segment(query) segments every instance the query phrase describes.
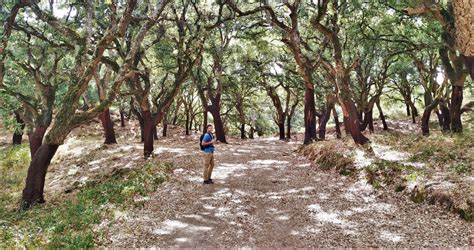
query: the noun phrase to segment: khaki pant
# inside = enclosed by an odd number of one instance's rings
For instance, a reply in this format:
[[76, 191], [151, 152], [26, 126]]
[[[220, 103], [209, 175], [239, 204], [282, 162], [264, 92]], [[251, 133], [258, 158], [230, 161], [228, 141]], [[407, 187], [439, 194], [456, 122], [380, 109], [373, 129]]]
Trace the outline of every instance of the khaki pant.
[[211, 176], [214, 166], [214, 154], [212, 153], [204, 153], [204, 173], [203, 178], [204, 176], [204, 181], [208, 180], [212, 177]]

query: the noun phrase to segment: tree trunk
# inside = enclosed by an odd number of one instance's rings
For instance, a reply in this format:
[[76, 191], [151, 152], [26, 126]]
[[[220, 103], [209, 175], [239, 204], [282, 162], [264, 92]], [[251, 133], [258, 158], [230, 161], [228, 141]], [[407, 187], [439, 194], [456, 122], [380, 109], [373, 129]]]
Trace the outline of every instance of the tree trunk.
[[464, 59], [466, 67], [470, 75], [472, 80], [474, 81], [474, 55], [470, 55], [472, 56], [464, 56]]
[[220, 108], [218, 107], [213, 107], [210, 111], [213, 116], [214, 120], [214, 125], [216, 137], [216, 139], [223, 143], [227, 143], [225, 135], [224, 125], [220, 114]]
[[439, 110], [435, 110], [437, 111], [435, 112], [437, 116], [438, 121], [440, 129], [442, 128], [443, 124], [443, 117], [440, 111]]
[[167, 136], [167, 128], [168, 126], [167, 119], [168, 118], [164, 117], [163, 122], [163, 127], [162, 136], [165, 137]]
[[189, 130], [189, 122], [190, 118], [188, 112], [186, 112], [185, 119], [185, 135], [190, 135]]
[[153, 136], [154, 140], [158, 140], [159, 139], [158, 136], [157, 130], [157, 126], [153, 126]]
[[388, 127], [386, 122], [385, 117], [384, 115], [380, 104], [380, 100], [377, 100], [376, 103], [377, 108], [379, 112], [379, 116], [382, 122], [383, 126], [383, 130], [388, 130]]
[[124, 116], [126, 115], [124, 113], [121, 109], [120, 114], [121, 127], [125, 127], [125, 120]]
[[450, 109], [451, 127], [451, 131], [454, 133], [462, 133], [461, 109], [463, 97], [463, 87], [461, 86], [454, 85], [452, 87], [451, 104]]
[[304, 144], [308, 144], [312, 143], [315, 138], [316, 140], [316, 113], [315, 104], [314, 89], [312, 89], [307, 87], [305, 88], [304, 109], [304, 115], [305, 133]]
[[369, 139], [363, 135], [360, 129], [360, 125], [359, 121], [357, 117], [357, 111], [355, 106], [352, 100], [344, 100], [343, 105], [344, 105], [347, 112], [347, 117], [349, 128], [350, 133], [355, 143], [362, 145], [363, 145], [368, 142], [369, 142]]
[[32, 132], [28, 135], [29, 139], [30, 153], [32, 159], [36, 152], [42, 144], [43, 138], [46, 132], [47, 128], [48, 127], [37, 126], [39, 127], [35, 127], [34, 131]]
[[279, 129], [279, 140], [283, 140], [287, 139], [285, 137], [285, 127], [284, 122], [281, 122], [281, 121], [277, 123], [277, 125]]
[[411, 111], [412, 123], [416, 123], [416, 117], [418, 116], [418, 112], [414, 103], [410, 101], [409, 106], [410, 104]]
[[254, 139], [254, 131], [255, 133], [254, 128], [252, 125], [250, 128], [249, 137], [250, 139]]
[[333, 106], [332, 112], [333, 110], [333, 114], [335, 125], [336, 135], [337, 139], [340, 139], [341, 137], [340, 123], [338, 119], [338, 115], [336, 110]]
[[32, 158], [28, 171], [26, 181], [25, 188], [23, 189], [22, 198], [21, 209], [27, 209], [32, 205], [36, 203], [44, 203], [44, 185], [46, 173], [52, 159], [58, 149], [59, 145], [48, 144], [44, 144], [39, 147], [37, 151]]
[[105, 109], [99, 116], [100, 120], [101, 120], [102, 126], [104, 130], [105, 140], [104, 144], [115, 144], [117, 143], [114, 130], [112, 121], [110, 115], [109, 109]]
[[350, 127], [349, 118], [345, 116], [343, 116], [343, 121], [345, 134], [347, 135], [351, 135]]
[[203, 128], [202, 132], [205, 133], [207, 132], [208, 117], [208, 113], [206, 109], [204, 108], [205, 110], [203, 112]]
[[411, 115], [410, 108], [410, 106], [407, 102], [406, 104], [406, 108], [407, 116], [410, 117]]
[[421, 123], [422, 129], [422, 135], [427, 136], [429, 135], [429, 122], [431, 113], [434, 108], [439, 104], [439, 100], [437, 99], [435, 99], [431, 104], [425, 107], [422, 118], [422, 125]]
[[241, 133], [240, 138], [243, 139], [247, 139], [245, 133], [245, 124], [241, 124], [240, 131], [240, 135]]
[[332, 108], [328, 103], [326, 106], [326, 109], [323, 114], [321, 120], [319, 124], [319, 130], [318, 128], [319, 135], [319, 139], [324, 140], [325, 140], [326, 128], [327, 122], [329, 121], [332, 109]]
[[291, 116], [287, 116], [286, 133], [286, 137], [289, 141], [291, 138]]
[[148, 110], [141, 112], [143, 113], [144, 123], [144, 157], [147, 158], [151, 156], [153, 151], [153, 128], [154, 126], [150, 111]]
[[19, 145], [22, 143], [23, 131], [25, 127], [25, 124], [18, 113], [19, 112], [15, 112], [15, 118], [17, 123], [20, 124], [20, 128], [19, 129], [15, 129], [15, 131], [12, 138], [12, 144], [15, 145]]
[[373, 111], [371, 108], [369, 111], [365, 112], [364, 117], [365, 118], [364, 123], [366, 123], [367, 124], [369, 128], [369, 132], [373, 133], [374, 131], [373, 115]]
[[449, 132], [450, 130], [450, 125], [451, 119], [449, 110], [445, 103], [442, 102], [439, 104], [440, 106], [441, 113], [443, 117], [442, 131], [445, 132]]

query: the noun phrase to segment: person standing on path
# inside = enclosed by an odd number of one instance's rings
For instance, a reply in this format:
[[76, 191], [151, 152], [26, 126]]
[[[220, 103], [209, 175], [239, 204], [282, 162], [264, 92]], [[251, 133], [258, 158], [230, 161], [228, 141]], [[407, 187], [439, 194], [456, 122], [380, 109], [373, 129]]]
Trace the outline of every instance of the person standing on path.
[[214, 138], [213, 133], [213, 127], [210, 123], [207, 126], [207, 131], [204, 136], [201, 144], [204, 148], [204, 174], [203, 176], [204, 180], [203, 184], [213, 184], [211, 177], [214, 166], [214, 151], [215, 149], [214, 144], [219, 142]]

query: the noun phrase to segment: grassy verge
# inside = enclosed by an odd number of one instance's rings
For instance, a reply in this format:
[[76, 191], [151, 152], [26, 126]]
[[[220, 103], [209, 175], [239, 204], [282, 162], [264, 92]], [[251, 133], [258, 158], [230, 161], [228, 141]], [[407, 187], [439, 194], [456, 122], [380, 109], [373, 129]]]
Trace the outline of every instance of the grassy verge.
[[[343, 174], [362, 173], [370, 184], [376, 189], [389, 189], [399, 192], [407, 193], [413, 201], [419, 203], [424, 202], [440, 205], [451, 211], [459, 213], [461, 217], [472, 222], [474, 218], [474, 189], [472, 185], [472, 177], [474, 165], [474, 130], [466, 129], [462, 134], [445, 134], [435, 131], [428, 137], [422, 136], [415, 133], [409, 134], [396, 131], [388, 131], [369, 135], [374, 147], [378, 145], [389, 146], [391, 150], [411, 154], [407, 159], [393, 160], [384, 160], [382, 156], [378, 156], [366, 148], [359, 147], [349, 141], [347, 137], [342, 140], [336, 140], [317, 142], [311, 145], [301, 147], [298, 152], [313, 161], [320, 169], [327, 170], [334, 169]], [[361, 161], [355, 153], [357, 148], [366, 152], [364, 157], [372, 161], [364, 168], [354, 168], [354, 160]]]
[[27, 146], [0, 148], [0, 168], [2, 191], [0, 198], [0, 248], [24, 247], [79, 248], [92, 248], [102, 237], [101, 233], [96, 231], [95, 227], [105, 218], [112, 217], [114, 210], [143, 205], [142, 199], [134, 199], [145, 196], [155, 190], [163, 182], [167, 179], [167, 175], [173, 166], [169, 164], [161, 164], [150, 162], [137, 170], [126, 172], [120, 172], [100, 182], [90, 183], [76, 192], [72, 194], [50, 201], [43, 205], [38, 205], [26, 211], [18, 211], [17, 209], [29, 159], [29, 152]]

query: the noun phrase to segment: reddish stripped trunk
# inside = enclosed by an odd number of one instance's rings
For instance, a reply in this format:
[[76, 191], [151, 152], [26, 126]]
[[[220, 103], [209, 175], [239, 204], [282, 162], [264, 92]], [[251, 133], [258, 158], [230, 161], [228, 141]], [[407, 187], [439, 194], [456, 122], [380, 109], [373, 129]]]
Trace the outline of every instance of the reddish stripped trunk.
[[454, 133], [461, 133], [463, 129], [462, 126], [461, 115], [461, 111], [463, 96], [463, 87], [461, 86], [452, 86], [451, 103], [450, 109], [451, 127], [451, 131]]
[[104, 144], [113, 144], [117, 143], [113, 126], [113, 123], [110, 116], [110, 112], [109, 109], [107, 109], [99, 115], [100, 121], [101, 119], [102, 126], [104, 130], [105, 140]]
[[210, 109], [211, 114], [212, 114], [214, 119], [214, 123], [216, 139], [221, 142], [223, 143], [227, 143], [225, 135], [225, 132], [223, 122], [220, 115], [220, 108], [213, 108], [215, 109]]
[[354, 105], [353, 101], [349, 100], [345, 100], [343, 103], [346, 109], [347, 113], [347, 119], [350, 133], [354, 141], [358, 144], [362, 145], [370, 141], [369, 140], [369, 139], [363, 135], [360, 129], [360, 125], [359, 121], [357, 117], [357, 113], [355, 105]]
[[345, 116], [343, 116], [343, 121], [345, 134], [347, 135], [351, 135], [350, 126], [349, 118]]
[[149, 110], [147, 110], [142, 112], [144, 121], [144, 127], [143, 131], [144, 141], [144, 157], [146, 158], [150, 157], [153, 151], [153, 141], [154, 143], [153, 136], [153, 128], [154, 126], [151, 114]]
[[36, 203], [43, 203], [45, 202], [43, 194], [44, 192], [44, 186], [45, 178], [47, 171], [49, 165], [59, 146], [59, 145], [44, 144], [39, 147], [37, 151], [32, 158], [28, 171], [25, 187], [23, 191], [22, 201], [21, 208], [25, 209]]
[[254, 133], [255, 131], [253, 126], [251, 126], [249, 134], [249, 138], [252, 139], [254, 139]]
[[28, 135], [29, 139], [30, 155], [32, 159], [38, 149], [42, 144], [43, 138], [46, 132], [47, 127], [37, 126], [39, 127], [35, 127], [34, 131], [32, 132]]
[[364, 131], [368, 126], [370, 132], [374, 132], [373, 117], [373, 110], [369, 110], [369, 111], [364, 112], [364, 121], [362, 125], [361, 126], [361, 130]]
[[331, 107], [327, 107], [329, 106], [327, 105], [326, 109], [323, 114], [319, 125], [319, 139], [324, 140], [325, 140], [326, 128], [327, 122], [329, 121], [331, 113]]
[[316, 111], [315, 106], [314, 89], [309, 89], [311, 88], [306, 87], [305, 91], [304, 106], [304, 115], [305, 131], [304, 144], [308, 144], [312, 143], [315, 138], [316, 140]]
[[12, 138], [12, 144], [15, 145], [20, 145], [22, 142], [23, 132], [25, 125], [24, 121], [23, 121], [20, 116], [16, 111], [15, 113], [15, 118], [17, 123], [20, 124], [20, 129], [15, 130], [15, 131]]

